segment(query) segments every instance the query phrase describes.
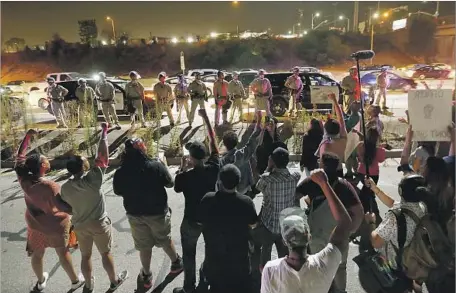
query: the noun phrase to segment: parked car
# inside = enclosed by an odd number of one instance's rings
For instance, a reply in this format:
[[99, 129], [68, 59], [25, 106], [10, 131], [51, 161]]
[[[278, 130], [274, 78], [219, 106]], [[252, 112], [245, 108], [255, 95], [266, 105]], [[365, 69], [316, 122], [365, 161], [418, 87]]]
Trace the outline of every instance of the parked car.
[[[332, 105], [331, 101], [327, 99], [328, 94], [333, 92], [339, 97], [339, 101], [342, 101], [342, 90], [340, 87], [338, 82], [320, 73], [304, 72], [300, 73], [303, 84], [303, 90], [301, 94], [301, 104], [305, 110], [313, 110], [313, 105], [312, 101], [324, 101], [324, 103], [316, 103], [316, 106], [319, 112], [330, 112], [332, 109]], [[280, 73], [274, 73], [266, 74], [265, 77], [269, 79], [271, 83], [273, 94], [271, 105], [271, 111], [274, 116], [279, 117], [284, 116], [289, 107], [290, 102], [289, 89], [285, 87], [285, 81], [290, 76], [290, 72], [282, 72]]]
[[[114, 98], [116, 110], [117, 114], [129, 114], [127, 108], [125, 93], [125, 86], [127, 81], [118, 79], [106, 80], [113, 85], [115, 89], [115, 94]], [[156, 98], [154, 93], [152, 89], [146, 87], [145, 92], [145, 99], [143, 104], [144, 112], [145, 114], [150, 112], [153, 117], [155, 114], [155, 108]], [[76, 101], [78, 100], [75, 94], [76, 90], [78, 86], [77, 80], [72, 80], [68, 81], [58, 82], [57, 84], [62, 86], [68, 90], [69, 92], [64, 98], [66, 102]], [[38, 105], [52, 114], [52, 111], [49, 104], [46, 99], [40, 99]], [[94, 79], [87, 79], [87, 84], [95, 90], [98, 81]], [[97, 105], [94, 111], [96, 111], [97, 115], [101, 114], [101, 104], [97, 101]], [[173, 106], [173, 100], [169, 103]]]
[[[207, 80], [206, 77], [208, 76], [205, 76], [201, 78], [201, 79], [206, 86], [207, 88], [207, 93], [208, 97], [211, 97], [212, 95], [213, 81], [212, 82]], [[167, 78], [165, 81], [170, 84], [174, 91], [175, 84], [176, 86], [178, 83], [178, 78], [176, 77], [169, 77], [171, 78]], [[190, 78], [186, 76], [184, 76], [185, 81], [186, 79], [187, 84], [190, 84], [194, 79], [195, 78]], [[212, 75], [207, 75], [210, 76], [214, 76]]]
[[422, 80], [427, 78], [442, 79], [450, 78], [451, 70], [440, 68], [442, 67], [428, 65], [417, 69], [413, 74], [412, 77], [414, 78], [418, 78]]
[[19, 96], [14, 94], [12, 90], [8, 87], [0, 86], [0, 92], [1, 106], [0, 106], [3, 111], [8, 111], [8, 112], [7, 116], [13, 121], [18, 121], [22, 116], [22, 110], [24, 107], [24, 98], [19, 95]]
[[[417, 83], [412, 79], [403, 77], [398, 74], [387, 71], [387, 77], [389, 81], [388, 90], [402, 90], [407, 93], [410, 89], [416, 89]], [[381, 71], [374, 71], [363, 75], [361, 78], [361, 86], [365, 87], [376, 86], [377, 78]]]
[[415, 71], [420, 68], [428, 65], [424, 64], [411, 64], [406, 66], [398, 68], [397, 70], [403, 72], [408, 77], [412, 77]]
[[451, 67], [453, 66], [443, 63], [433, 63], [429, 65], [433, 66], [440, 67], [440, 68], [450, 70], [454, 69]]
[[385, 64], [381, 64], [383, 65], [371, 65], [361, 66], [360, 69], [362, 71], [379, 70], [384, 69], [391, 70], [395, 70], [395, 67], [391, 65]]

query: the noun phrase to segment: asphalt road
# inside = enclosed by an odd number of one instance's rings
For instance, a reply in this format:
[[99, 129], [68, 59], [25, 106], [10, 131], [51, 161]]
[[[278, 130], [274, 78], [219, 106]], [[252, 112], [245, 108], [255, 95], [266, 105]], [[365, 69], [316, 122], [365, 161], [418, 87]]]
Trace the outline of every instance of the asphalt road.
[[[22, 192], [16, 180], [15, 174], [10, 170], [2, 169], [0, 177], [1, 203], [1, 292], [16, 293], [26, 293], [36, 280], [30, 265], [30, 260], [25, 253], [26, 227], [24, 217], [25, 205]], [[113, 252], [116, 265], [119, 271], [125, 269], [129, 270], [130, 277], [117, 292], [134, 292], [136, 285], [136, 277], [140, 269], [140, 264], [138, 254], [134, 248], [129, 226], [122, 203], [122, 199], [114, 195], [112, 189], [112, 177], [115, 171], [111, 171], [106, 174], [103, 189], [106, 196], [107, 210], [113, 222], [113, 235], [114, 239]], [[60, 293], [69, 291], [70, 283], [66, 275], [58, 263], [57, 257], [54, 251], [48, 249], [45, 256], [45, 271], [49, 272], [51, 277], [45, 292], [50, 293]], [[182, 252], [179, 229], [183, 214], [184, 204], [183, 196], [168, 189], [169, 204], [173, 211], [172, 218], [172, 237], [175, 242], [178, 252]], [[394, 160], [387, 160], [385, 164], [381, 167], [380, 186], [386, 193], [398, 200], [397, 185], [401, 177], [396, 171], [398, 162]], [[161, 249], [154, 249], [152, 263], [155, 286], [162, 282], [170, 269], [170, 262]], [[348, 266], [348, 283], [347, 292], [354, 293], [364, 292], [358, 283], [358, 268], [351, 259], [357, 255], [357, 246], [351, 243]], [[109, 281], [103, 269], [99, 255], [94, 248], [93, 261], [93, 268], [96, 281], [96, 288], [94, 292], [106, 292]], [[165, 287], [163, 292], [170, 293], [172, 289], [183, 284], [183, 273]], [[197, 266], [202, 262], [204, 254], [204, 242], [202, 237], [198, 241]], [[73, 260], [78, 272], [80, 261], [80, 253], [77, 249], [73, 254]], [[254, 201], [259, 212], [263, 197], [259, 195]], [[66, 173], [62, 171], [50, 177], [59, 178]], [[382, 214], [386, 212], [386, 207], [378, 203]], [[175, 172], [177, 168], [171, 166], [171, 172]], [[273, 249], [273, 258], [276, 258], [276, 253]], [[58, 182], [63, 185], [64, 180]], [[81, 288], [76, 292], [82, 292]]]

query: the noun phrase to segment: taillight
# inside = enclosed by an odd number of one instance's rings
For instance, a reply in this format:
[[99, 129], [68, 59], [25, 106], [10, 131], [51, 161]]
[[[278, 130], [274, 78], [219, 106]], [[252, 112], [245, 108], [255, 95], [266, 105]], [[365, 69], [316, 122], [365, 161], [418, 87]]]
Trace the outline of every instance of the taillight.
[[155, 95], [153, 91], [145, 91], [145, 99], [151, 100], [155, 99]]

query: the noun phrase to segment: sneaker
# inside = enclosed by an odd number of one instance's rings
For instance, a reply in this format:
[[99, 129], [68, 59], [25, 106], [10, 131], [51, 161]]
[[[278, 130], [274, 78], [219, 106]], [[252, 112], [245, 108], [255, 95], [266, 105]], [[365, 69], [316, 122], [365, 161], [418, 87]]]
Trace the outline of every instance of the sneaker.
[[78, 281], [76, 283], [72, 283], [71, 286], [71, 290], [76, 290], [83, 286], [85, 283], [85, 281], [82, 275], [80, 274], [78, 277]]
[[95, 281], [94, 282], [94, 277], [92, 276], [91, 281], [91, 283], [90, 287], [88, 287], [86, 282], [85, 286], [83, 288], [83, 289], [82, 293], [93, 293], [94, 289], [94, 285]]
[[142, 269], [141, 270], [137, 278], [137, 286], [139, 290], [142, 286], [147, 291], [148, 290], [152, 287], [153, 283], [152, 282], [153, 278], [152, 277], [152, 273], [148, 274], [145, 274]]
[[183, 270], [183, 262], [182, 258], [178, 255], [178, 256], [177, 260], [172, 263], [171, 266], [170, 273], [176, 274], [182, 272]]
[[173, 123], [172, 121], [170, 124], [171, 127], [174, 127], [175, 125], [174, 121]]
[[128, 272], [129, 271], [125, 270], [118, 274], [117, 278], [117, 282], [116, 284], [112, 283], [110, 284], [109, 291], [112, 292], [113, 292], [121, 286], [124, 281], [128, 278]]
[[37, 281], [37, 282], [33, 288], [31, 290], [35, 292], [40, 292], [44, 290], [46, 288], [47, 282], [49, 278], [49, 274], [46, 272], [44, 272], [43, 275], [44, 279], [43, 282], [41, 282]]

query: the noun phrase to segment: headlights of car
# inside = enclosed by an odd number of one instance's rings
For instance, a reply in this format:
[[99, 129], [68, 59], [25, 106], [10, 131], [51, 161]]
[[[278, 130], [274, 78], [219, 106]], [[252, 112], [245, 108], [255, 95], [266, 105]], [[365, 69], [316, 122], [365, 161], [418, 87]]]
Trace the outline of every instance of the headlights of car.
[[144, 94], [145, 96], [145, 100], [153, 100], [155, 99], [155, 95], [153, 91], [145, 91]]

